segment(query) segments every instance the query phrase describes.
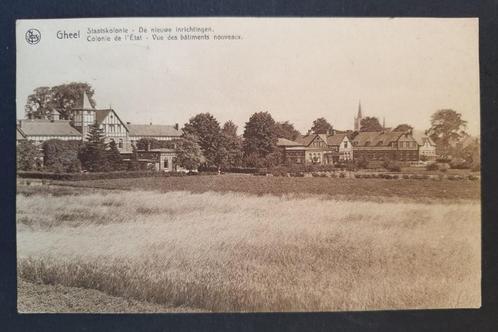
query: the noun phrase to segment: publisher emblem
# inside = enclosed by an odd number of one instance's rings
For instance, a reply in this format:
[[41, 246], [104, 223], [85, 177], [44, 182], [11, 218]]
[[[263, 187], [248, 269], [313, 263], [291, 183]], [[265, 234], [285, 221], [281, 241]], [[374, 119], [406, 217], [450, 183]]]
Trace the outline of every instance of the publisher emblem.
[[26, 41], [30, 44], [37, 44], [41, 39], [41, 34], [39, 30], [35, 28], [27, 30], [27, 31], [25, 35]]

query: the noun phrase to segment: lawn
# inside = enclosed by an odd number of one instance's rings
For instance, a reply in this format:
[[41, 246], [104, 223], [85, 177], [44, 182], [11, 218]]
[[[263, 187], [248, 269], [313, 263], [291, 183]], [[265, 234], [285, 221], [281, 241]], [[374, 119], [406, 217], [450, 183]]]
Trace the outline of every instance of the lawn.
[[[294, 185], [283, 178], [235, 177], [223, 185], [219, 177], [203, 177], [127, 180], [97, 182], [102, 186], [118, 186], [129, 190], [80, 192], [80, 188], [72, 189], [80, 195], [58, 195], [32, 190], [29, 195], [17, 194], [18, 274], [25, 282], [96, 290], [110, 296], [172, 308], [214, 311], [318, 311], [480, 307], [480, 207], [478, 186], [472, 182], [447, 184], [466, 186], [467, 191], [454, 187], [466, 200], [448, 201], [441, 188], [426, 190], [446, 199], [433, 197], [430, 206], [389, 192], [395, 199], [385, 201], [343, 200], [332, 194], [334, 190], [341, 194], [354, 190], [346, 179], [312, 179], [298, 179]], [[358, 181], [375, 194], [398, 190], [395, 181], [371, 179]], [[303, 195], [269, 195], [268, 192], [280, 194], [297, 187], [307, 188]], [[416, 193], [435, 182], [418, 181]], [[20, 304], [28, 300], [20, 293]], [[59, 311], [76, 311], [66, 307]], [[144, 187], [158, 191], [143, 191]], [[333, 183], [334, 189], [325, 189]]]

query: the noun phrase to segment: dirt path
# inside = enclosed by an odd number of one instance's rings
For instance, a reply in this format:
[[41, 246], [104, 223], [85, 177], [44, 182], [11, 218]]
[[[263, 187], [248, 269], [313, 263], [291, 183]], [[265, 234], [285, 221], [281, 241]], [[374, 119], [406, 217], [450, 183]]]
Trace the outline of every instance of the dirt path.
[[59, 285], [48, 285], [31, 283], [23, 280], [18, 280], [18, 312], [23, 313], [120, 313], [149, 313], [202, 312], [199, 310], [186, 307], [172, 307], [111, 296], [96, 290], [71, 287], [67, 287]]

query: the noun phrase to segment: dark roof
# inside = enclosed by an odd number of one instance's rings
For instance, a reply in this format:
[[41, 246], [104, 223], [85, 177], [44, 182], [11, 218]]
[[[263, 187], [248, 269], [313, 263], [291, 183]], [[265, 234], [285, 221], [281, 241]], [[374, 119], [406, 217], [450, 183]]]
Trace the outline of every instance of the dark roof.
[[368, 146], [388, 146], [392, 142], [397, 141], [400, 137], [400, 136], [404, 134], [403, 132], [386, 132], [359, 132], [357, 136], [353, 140], [353, 144], [356, 146], [366, 146], [368, 141]]
[[278, 138], [277, 145], [278, 146], [302, 146], [302, 144], [298, 142], [289, 140], [284, 138]]
[[24, 136], [77, 136], [81, 137], [81, 133], [74, 128], [69, 124], [69, 120], [56, 120], [54, 121], [42, 119], [31, 120], [25, 119], [27, 120], [19, 120], [18, 128]]
[[329, 145], [336, 146], [340, 145], [344, 138], [348, 136], [345, 134], [336, 134], [334, 135], [329, 135], [327, 138], [327, 144]]
[[169, 125], [155, 125], [149, 124], [151, 125], [143, 124], [128, 124], [127, 126], [129, 130], [129, 136], [144, 136], [157, 137], [161, 136], [172, 137], [177, 137], [181, 136], [181, 132], [173, 126]]
[[296, 141], [302, 145], [307, 146], [311, 143], [316, 136], [318, 136], [328, 145], [335, 145], [333, 146], [340, 145], [340, 144], [346, 135], [347, 134], [337, 134], [333, 135], [321, 134], [311, 134], [307, 135], [302, 135], [297, 138]]

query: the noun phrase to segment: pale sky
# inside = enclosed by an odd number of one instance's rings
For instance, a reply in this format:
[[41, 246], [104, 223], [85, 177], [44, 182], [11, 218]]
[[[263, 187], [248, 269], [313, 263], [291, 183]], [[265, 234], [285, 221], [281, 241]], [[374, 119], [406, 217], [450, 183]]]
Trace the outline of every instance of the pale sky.
[[[360, 98], [364, 115], [386, 119], [386, 126], [408, 123], [421, 130], [429, 128], [431, 114], [439, 109], [451, 108], [462, 114], [468, 122], [468, 132], [478, 135], [480, 119], [478, 39], [478, 20], [471, 18], [446, 19], [330, 18], [136, 18], [132, 19], [26, 20], [17, 22], [17, 118], [23, 118], [26, 98], [36, 87], [57, 85], [74, 81], [87, 82], [94, 87], [97, 107], [107, 108], [110, 104], [123, 120], [134, 123], [183, 124], [197, 113], [210, 112], [222, 123], [232, 119], [239, 127], [239, 134], [252, 113], [259, 111], [269, 111], [276, 121], [290, 121], [302, 132], [306, 132], [315, 118], [324, 117], [337, 129], [352, 129]], [[188, 26], [211, 27], [215, 34], [239, 34], [243, 39], [228, 41], [152, 41], [150, 33], [148, 40], [119, 42], [87, 42], [87, 27], [127, 27], [137, 32], [139, 27], [167, 27]], [[25, 32], [32, 27], [38, 29], [43, 37], [37, 45], [29, 45], [25, 39]], [[55, 33], [62, 30], [71, 32], [80, 30], [81, 39], [58, 40]]]

